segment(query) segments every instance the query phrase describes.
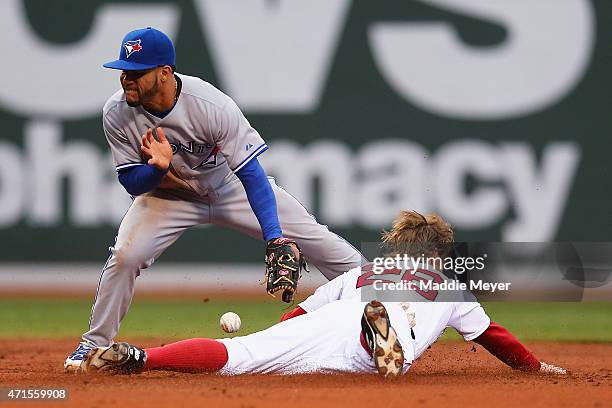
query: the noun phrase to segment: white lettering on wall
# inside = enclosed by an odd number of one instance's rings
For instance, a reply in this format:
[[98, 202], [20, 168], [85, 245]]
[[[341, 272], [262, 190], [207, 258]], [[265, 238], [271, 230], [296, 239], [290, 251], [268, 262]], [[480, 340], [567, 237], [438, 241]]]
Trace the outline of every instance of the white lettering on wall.
[[245, 110], [263, 112], [308, 112], [317, 107], [320, 99], [350, 5], [350, 0], [269, 1], [265, 0], [221, 1], [210, 0], [196, 0], [195, 2], [217, 72], [224, 87]]
[[573, 142], [555, 142], [547, 145], [544, 150], [539, 168], [536, 161], [535, 154], [532, 147], [525, 143], [504, 143], [498, 157], [506, 171], [506, 177], [508, 190], [512, 197], [517, 214], [516, 219], [508, 223], [503, 227], [502, 234], [509, 241], [545, 241], [550, 239], [554, 236], [561, 221], [563, 210], [568, 200], [571, 185], [575, 176], [581, 153], [579, 147]]
[[151, 26], [161, 29], [171, 37], [175, 35], [178, 21], [178, 8], [173, 5], [115, 5], [106, 5], [97, 10], [89, 33], [77, 42], [65, 45], [54, 45], [39, 38], [29, 24], [22, 0], [1, 0], [0, 5], [0, 23], [3, 39], [0, 43], [0, 52], [4, 61], [0, 66], [0, 77], [7, 78], [0, 87], [0, 106], [7, 111], [26, 116], [52, 116], [66, 118], [80, 118], [99, 115], [105, 100], [120, 87], [117, 72], [103, 69], [102, 63], [118, 58], [122, 36], [130, 30]]
[[[387, 226], [400, 209], [415, 209], [423, 212], [438, 211], [458, 229], [471, 230], [494, 227], [502, 223], [502, 240], [543, 241], [554, 238], [573, 182], [580, 158], [580, 148], [572, 142], [553, 142], [545, 146], [540, 164], [536, 162], [534, 149], [527, 144], [513, 143], [492, 144], [478, 140], [454, 142], [442, 146], [430, 155], [422, 145], [402, 140], [383, 139], [368, 144], [355, 151], [341, 141], [323, 140], [304, 147], [289, 141], [273, 143], [269, 151], [260, 157], [267, 172], [276, 176], [278, 183], [310, 209], [317, 207], [320, 221], [335, 227], [349, 227], [355, 225], [375, 229]], [[0, 217], [0, 226], [12, 226], [25, 219], [31, 225], [56, 226], [66, 222], [79, 227], [92, 227], [117, 224], [130, 204], [129, 196], [118, 182], [107, 153], [88, 141], [62, 141], [61, 128], [52, 122], [39, 121], [28, 125], [25, 131], [24, 151], [7, 142], [0, 143], [0, 204], [4, 210]], [[465, 189], [467, 176], [472, 177], [475, 185], [472, 189]], [[514, 218], [507, 220], [510, 208], [514, 209]], [[315, 182], [321, 185], [316, 195]]]
[[[382, 139], [364, 146], [354, 153], [344, 143], [328, 141], [326, 149], [335, 144], [334, 152], [344, 151], [328, 160], [319, 160], [320, 151], [285, 141], [279, 147], [277, 143], [272, 144], [269, 151], [261, 156], [261, 161], [268, 172], [276, 175], [278, 183], [297, 196], [311, 210], [315, 204], [314, 177], [332, 178], [339, 173], [342, 187], [321, 189], [318, 204], [321, 221], [332, 226], [346, 226], [357, 225], [374, 229], [388, 226], [400, 209], [415, 209], [422, 212], [437, 211], [451, 222], [456, 229], [473, 230], [495, 227], [502, 222], [501, 239], [509, 241], [546, 241], [554, 238], [576, 173], [580, 157], [580, 148], [573, 142], [553, 142], [547, 145], [540, 164], [536, 164], [534, 148], [526, 144], [510, 143], [494, 144], [478, 140], [459, 141], [444, 145], [430, 155], [423, 146], [411, 142]], [[317, 162], [316, 173], [312, 168], [303, 175], [296, 175], [302, 167], [296, 163]], [[467, 188], [468, 177], [472, 178], [473, 188]], [[334, 200], [325, 199], [328, 194], [334, 195]], [[512, 207], [514, 218], [508, 219]], [[342, 214], [337, 219], [329, 214]]]
[[595, 23], [592, 7], [589, 0], [540, 0], [536, 2], [525, 0], [420, 0], [450, 11], [501, 24], [509, 33], [504, 43], [493, 47], [471, 47], [463, 44], [450, 24], [442, 22], [388, 22], [373, 23], [369, 30], [369, 42], [378, 68], [392, 88], [407, 100], [426, 110], [442, 116], [473, 119], [498, 119], [526, 115], [554, 104], [574, 88], [585, 72], [593, 50]]
[[11, 226], [18, 222], [22, 217], [24, 212], [24, 204], [26, 201], [27, 177], [28, 173], [25, 170], [25, 164], [21, 153], [17, 147], [7, 142], [0, 142], [0, 208], [3, 208], [0, 212], [0, 226]]
[[[435, 181], [435, 201], [440, 212], [447, 216], [449, 223], [456, 225], [470, 225], [471, 229], [482, 228], [493, 224], [503, 216], [507, 210], [509, 201], [504, 187], [497, 183], [503, 178], [503, 170], [498, 163], [497, 158], [499, 149], [485, 142], [474, 140], [462, 140], [442, 146], [436, 154], [434, 170], [431, 175]], [[478, 185], [468, 192], [466, 188], [466, 179], [470, 175]], [[485, 185], [495, 183], [499, 185]]]

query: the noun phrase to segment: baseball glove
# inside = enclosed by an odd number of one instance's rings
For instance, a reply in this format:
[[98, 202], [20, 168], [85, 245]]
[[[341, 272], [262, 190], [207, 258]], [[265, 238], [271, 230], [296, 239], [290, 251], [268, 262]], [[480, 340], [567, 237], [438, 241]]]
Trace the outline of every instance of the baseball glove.
[[[266, 266], [265, 277], [266, 290], [268, 294], [274, 297], [276, 292], [282, 290], [282, 300], [287, 303], [291, 303], [297, 288], [298, 281], [301, 277], [301, 273], [302, 269], [308, 272], [307, 264], [298, 245], [295, 241], [285, 238], [277, 238], [267, 242], [266, 256], [265, 259]], [[295, 251], [293, 245], [297, 248], [297, 254]]]

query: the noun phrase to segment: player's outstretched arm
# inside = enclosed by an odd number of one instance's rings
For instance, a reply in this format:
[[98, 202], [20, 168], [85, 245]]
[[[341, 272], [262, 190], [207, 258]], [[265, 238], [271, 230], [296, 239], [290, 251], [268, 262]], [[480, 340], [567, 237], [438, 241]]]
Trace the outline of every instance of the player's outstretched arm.
[[524, 371], [533, 372], [539, 372], [551, 374], [567, 374], [566, 370], [556, 366], [542, 362], [530, 351], [510, 332], [505, 328], [499, 324], [491, 321], [490, 325], [480, 336], [476, 337], [473, 341], [481, 345], [497, 358], [512, 368]]

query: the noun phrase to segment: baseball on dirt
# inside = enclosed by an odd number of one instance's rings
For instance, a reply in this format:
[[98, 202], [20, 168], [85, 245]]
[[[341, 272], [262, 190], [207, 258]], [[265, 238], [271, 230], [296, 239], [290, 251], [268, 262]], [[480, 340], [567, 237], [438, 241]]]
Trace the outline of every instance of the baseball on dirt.
[[226, 312], [221, 316], [220, 321], [220, 325], [223, 331], [228, 333], [232, 333], [236, 332], [240, 329], [241, 325], [241, 320], [239, 315], [233, 312]]

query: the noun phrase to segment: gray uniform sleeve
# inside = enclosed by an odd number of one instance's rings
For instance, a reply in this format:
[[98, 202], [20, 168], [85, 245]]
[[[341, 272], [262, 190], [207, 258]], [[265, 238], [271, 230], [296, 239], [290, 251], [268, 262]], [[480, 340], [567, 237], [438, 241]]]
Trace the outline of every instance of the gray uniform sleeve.
[[215, 142], [228, 163], [231, 170], [237, 172], [252, 159], [267, 149], [267, 146], [259, 134], [249, 123], [233, 100], [229, 100], [223, 107], [218, 116], [218, 131]]
[[104, 132], [110, 147], [114, 163], [117, 171], [134, 166], [142, 165], [142, 158], [138, 149], [133, 146], [125, 135], [120, 129], [118, 125], [111, 115], [107, 114], [103, 118], [103, 126]]

